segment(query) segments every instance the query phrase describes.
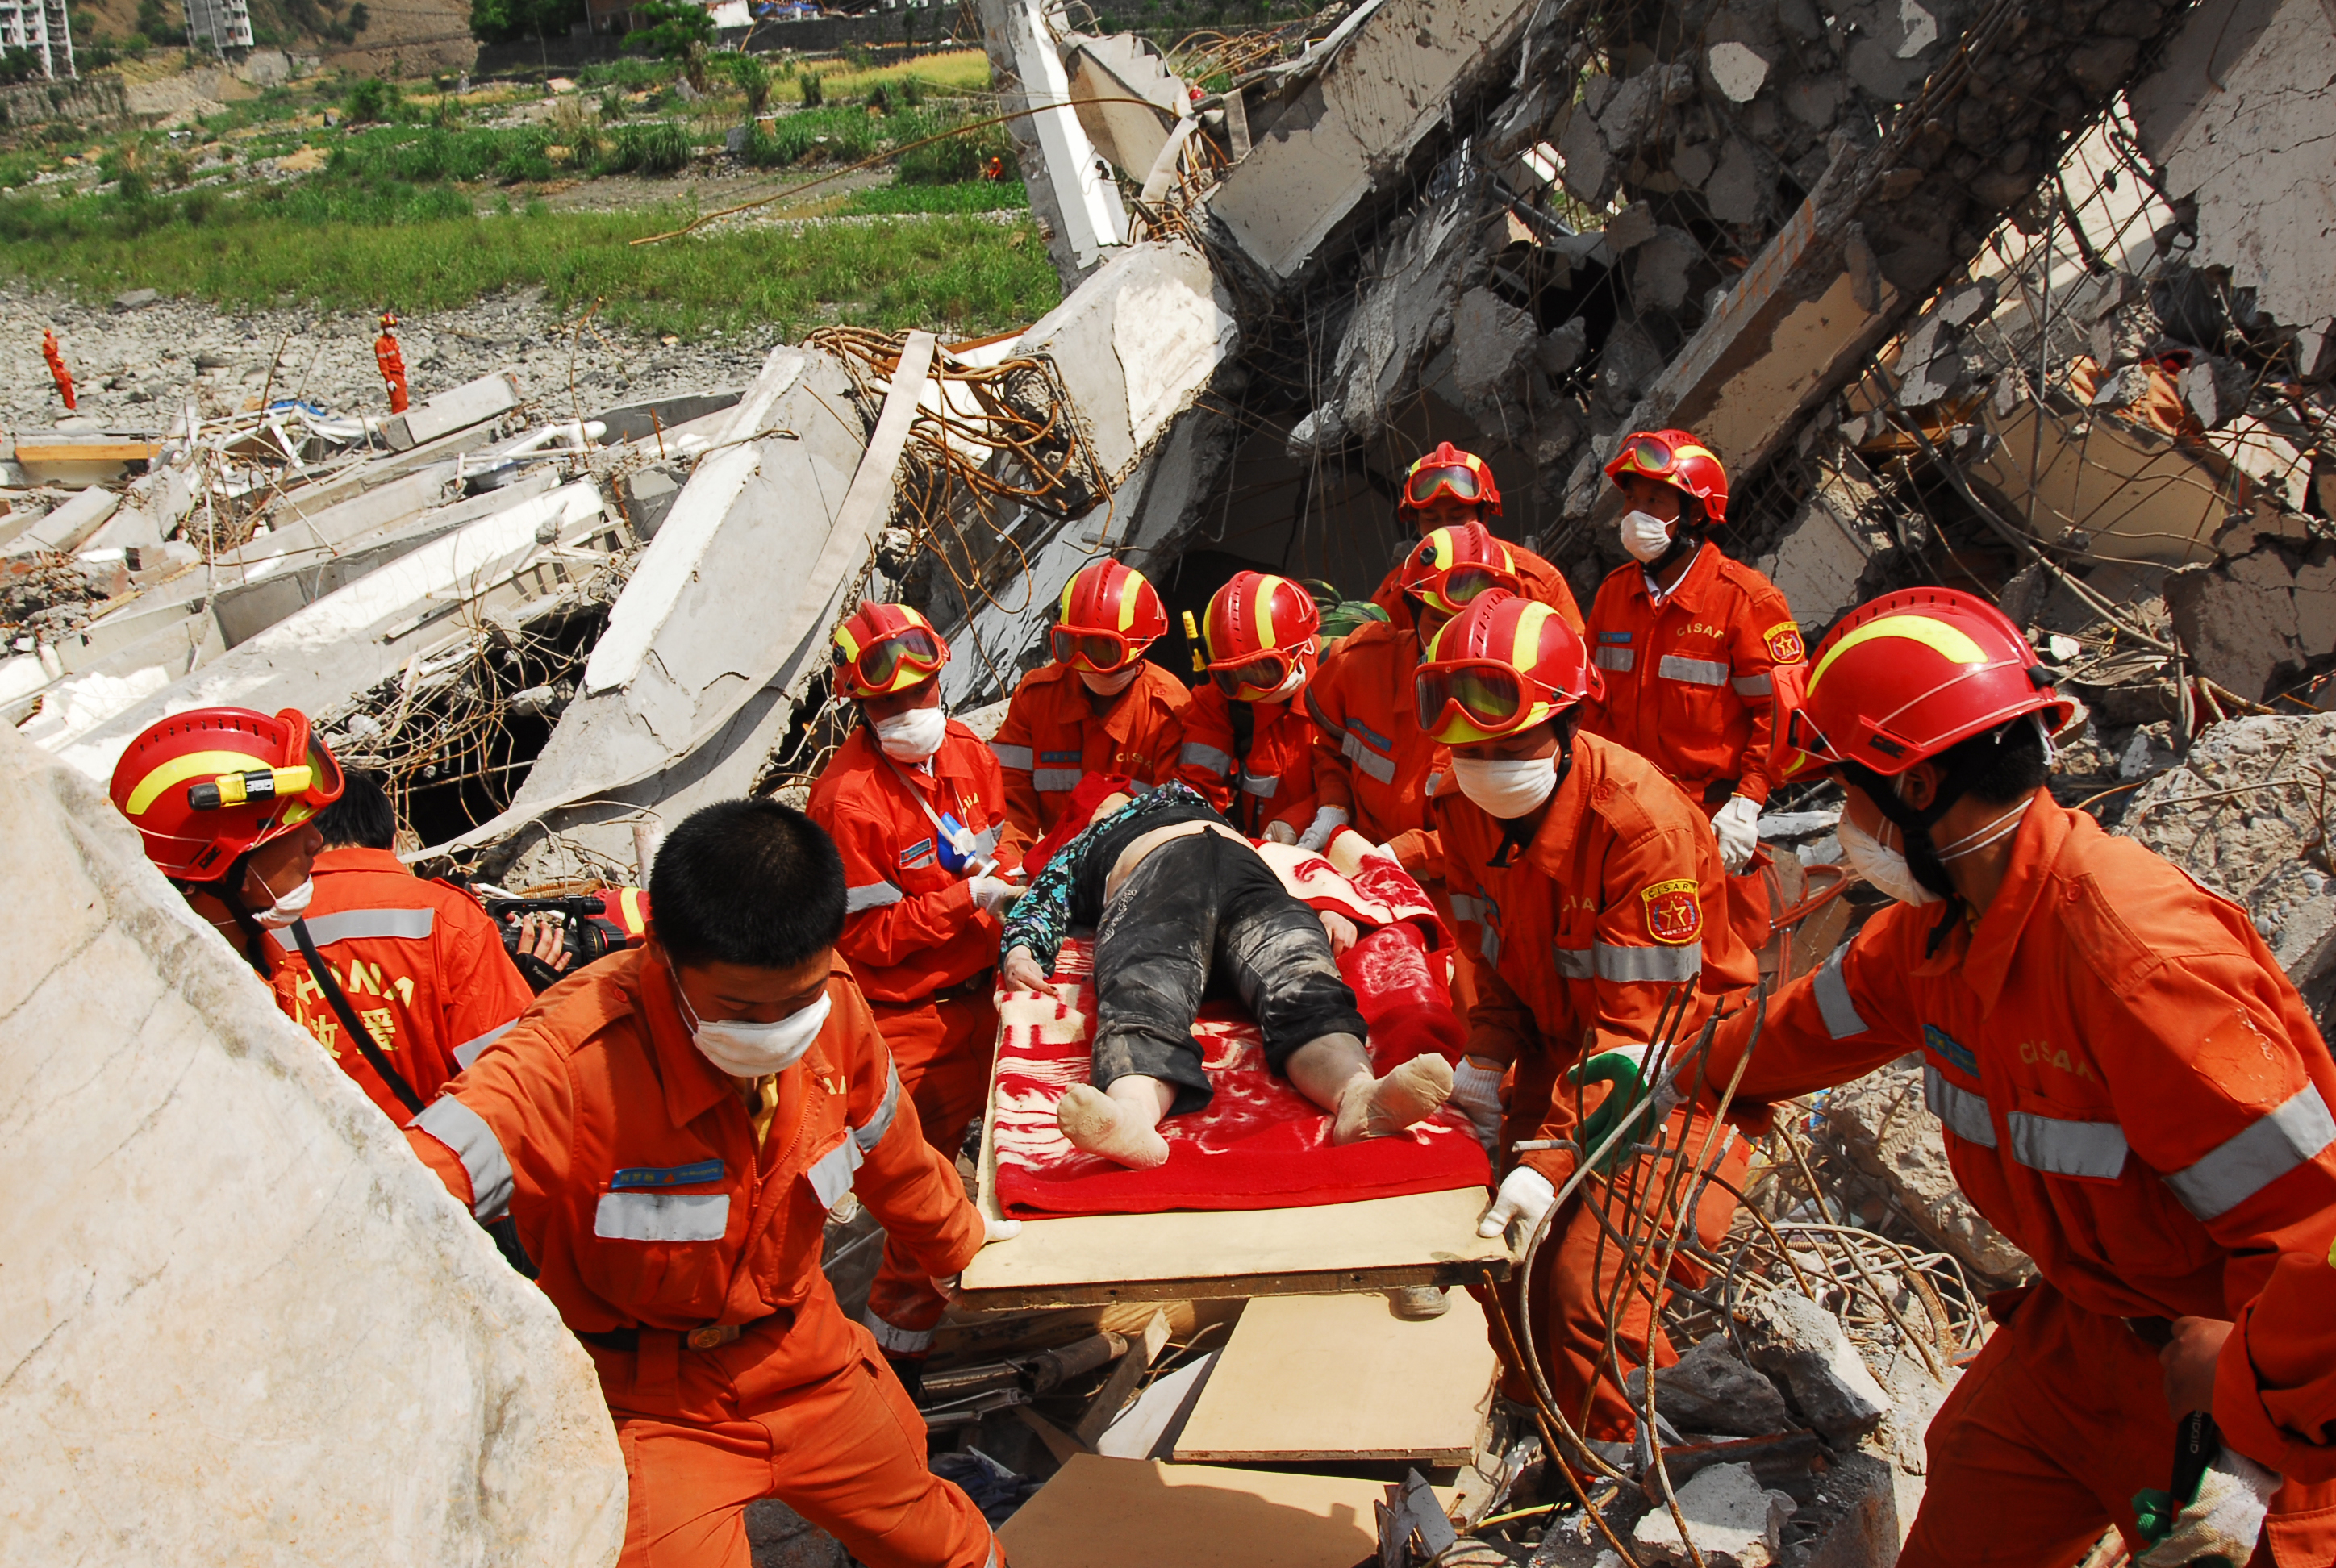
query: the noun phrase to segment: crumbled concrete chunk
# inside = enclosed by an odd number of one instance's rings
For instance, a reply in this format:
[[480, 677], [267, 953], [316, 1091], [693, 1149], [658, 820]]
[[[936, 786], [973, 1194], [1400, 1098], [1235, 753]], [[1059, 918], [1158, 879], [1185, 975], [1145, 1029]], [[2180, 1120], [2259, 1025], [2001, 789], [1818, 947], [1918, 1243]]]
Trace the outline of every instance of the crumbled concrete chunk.
[[1668, 1506], [1655, 1506], [1639, 1523], [1632, 1534], [1636, 1544], [1645, 1549], [1645, 1560], [1679, 1565], [1695, 1562], [1679, 1528], [1682, 1518], [1706, 1568], [1767, 1568], [1777, 1559], [1784, 1524], [1798, 1506], [1787, 1494], [1761, 1486], [1747, 1464], [1708, 1466], [1677, 1492], [1678, 1519]]
[[1777, 1290], [1751, 1303], [1745, 1310], [1742, 1334], [1755, 1367], [1783, 1386], [1806, 1423], [1832, 1438], [1851, 1437], [1874, 1429], [1891, 1407], [1889, 1397], [1847, 1338], [1837, 1319], [1796, 1291]]

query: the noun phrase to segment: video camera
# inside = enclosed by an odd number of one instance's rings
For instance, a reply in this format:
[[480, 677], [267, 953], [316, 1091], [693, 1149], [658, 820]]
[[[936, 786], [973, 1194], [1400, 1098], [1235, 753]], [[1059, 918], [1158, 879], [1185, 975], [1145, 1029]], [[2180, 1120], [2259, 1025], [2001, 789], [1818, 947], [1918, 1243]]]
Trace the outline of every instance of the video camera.
[[[609, 917], [603, 894], [539, 898], [486, 898], [484, 909], [498, 923], [502, 943], [532, 989], [540, 993], [557, 981], [628, 945], [630, 936], [623, 926]], [[531, 915], [558, 914], [564, 925], [562, 942], [569, 961], [558, 969], [519, 950], [521, 917]]]

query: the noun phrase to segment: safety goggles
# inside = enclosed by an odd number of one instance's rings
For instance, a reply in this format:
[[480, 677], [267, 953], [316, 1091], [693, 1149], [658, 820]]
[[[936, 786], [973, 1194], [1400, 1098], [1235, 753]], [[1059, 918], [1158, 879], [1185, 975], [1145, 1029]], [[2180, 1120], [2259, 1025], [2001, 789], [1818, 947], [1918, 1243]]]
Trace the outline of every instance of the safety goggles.
[[1463, 502], [1473, 504], [1481, 501], [1481, 482], [1477, 471], [1467, 464], [1416, 469], [1406, 478], [1404, 494], [1406, 503], [1416, 508], [1425, 508], [1440, 495], [1449, 495]]
[[[879, 693], [889, 692], [904, 667], [920, 680], [937, 672], [944, 661], [943, 651], [934, 636], [921, 627], [910, 627], [865, 648], [850, 665], [863, 690]], [[839, 649], [837, 663], [845, 663]]]
[[1432, 608], [1456, 615], [1484, 593], [1497, 588], [1523, 597], [1522, 582], [1514, 574], [1488, 566], [1471, 565], [1456, 567], [1445, 575], [1438, 589], [1416, 596]]
[[1633, 472], [1659, 478], [1669, 477], [1672, 472], [1679, 455], [1669, 443], [1651, 433], [1642, 433], [1631, 439], [1617, 461], [1621, 472]]
[[1081, 629], [1057, 626], [1051, 630], [1051, 649], [1056, 662], [1094, 674], [1112, 674], [1140, 657], [1148, 642], [1140, 642], [1115, 632]]
[[1528, 683], [1509, 667], [1489, 659], [1426, 665], [1415, 674], [1416, 711], [1422, 731], [1440, 742], [1445, 738], [1439, 732], [1459, 720], [1488, 732], [1500, 732], [1549, 694]]
[[1212, 682], [1228, 696], [1247, 701], [1278, 690], [1289, 677], [1296, 663], [1293, 650], [1272, 649], [1262, 651], [1235, 666], [1211, 666], [1209, 671]]

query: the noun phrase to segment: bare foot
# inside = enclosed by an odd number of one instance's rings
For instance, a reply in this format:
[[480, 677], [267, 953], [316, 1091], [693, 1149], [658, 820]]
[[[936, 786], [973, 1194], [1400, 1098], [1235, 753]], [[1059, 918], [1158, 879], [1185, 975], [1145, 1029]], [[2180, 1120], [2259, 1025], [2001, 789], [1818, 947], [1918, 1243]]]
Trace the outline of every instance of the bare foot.
[[1377, 1080], [1358, 1080], [1341, 1096], [1333, 1124], [1331, 1143], [1342, 1144], [1399, 1132], [1435, 1114], [1450, 1096], [1453, 1080], [1450, 1066], [1441, 1056], [1432, 1052], [1413, 1058]]
[[1124, 1107], [1089, 1084], [1070, 1087], [1057, 1105], [1057, 1125], [1076, 1148], [1133, 1168], [1152, 1169], [1163, 1165], [1169, 1156], [1168, 1145], [1154, 1126], [1144, 1125]]

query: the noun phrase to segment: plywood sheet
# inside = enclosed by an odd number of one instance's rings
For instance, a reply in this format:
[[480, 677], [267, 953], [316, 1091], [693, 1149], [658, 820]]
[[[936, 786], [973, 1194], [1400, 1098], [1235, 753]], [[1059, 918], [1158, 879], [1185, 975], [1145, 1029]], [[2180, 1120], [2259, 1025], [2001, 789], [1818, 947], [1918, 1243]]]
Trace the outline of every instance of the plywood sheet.
[[1007, 1558], [1019, 1568], [1346, 1568], [1377, 1553], [1373, 1504], [1385, 1499], [1384, 1484], [1353, 1479], [1075, 1456], [999, 1532]]
[[1482, 1310], [1467, 1293], [1455, 1290], [1444, 1315], [1423, 1322], [1396, 1318], [1384, 1293], [1289, 1297], [1255, 1300], [1245, 1310], [1176, 1443], [1175, 1459], [1249, 1462], [1410, 1459], [1440, 1466], [1464, 1464], [1475, 1447], [1490, 1400], [1495, 1365]]

